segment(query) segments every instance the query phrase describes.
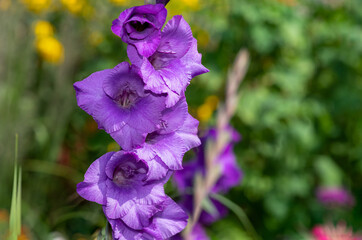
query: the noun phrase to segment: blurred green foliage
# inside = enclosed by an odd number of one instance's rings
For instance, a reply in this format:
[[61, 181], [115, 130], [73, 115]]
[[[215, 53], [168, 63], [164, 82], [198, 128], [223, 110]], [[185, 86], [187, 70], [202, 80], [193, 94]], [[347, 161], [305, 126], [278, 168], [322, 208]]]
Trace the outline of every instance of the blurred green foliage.
[[[359, 0], [200, 0], [198, 7], [189, 8], [185, 1], [172, 0], [168, 6], [170, 14], [183, 14], [190, 24], [199, 43], [199, 49], [203, 54], [203, 63], [210, 69], [209, 73], [193, 80], [186, 93], [191, 112], [196, 116], [196, 109], [212, 94], [223, 100], [226, 74], [240, 48], [247, 48], [251, 55], [250, 66], [241, 88], [241, 98], [232, 124], [244, 138], [235, 148], [238, 160], [244, 172], [244, 178], [241, 185], [230, 191], [227, 197], [244, 209], [262, 239], [280, 239], [312, 227], [326, 219], [344, 220], [357, 231], [362, 224], [362, 49], [362, 14]], [[11, 199], [14, 139], [15, 133], [19, 134], [19, 154], [23, 168], [22, 214], [24, 226], [32, 239], [42, 239], [59, 234], [75, 239], [90, 236], [106, 224], [99, 205], [83, 201], [74, 190], [90, 163], [106, 152], [117, 148], [111, 138], [99, 130], [91, 118], [77, 107], [72, 83], [81, 80], [93, 72], [114, 67], [117, 63], [127, 60], [126, 45], [110, 31], [111, 22], [126, 6], [115, 6], [107, 1], [85, 1], [84, 12], [71, 12], [58, 1], [52, 1], [52, 5], [42, 11], [33, 12], [20, 2], [0, 0], [0, 154], [0, 209], [10, 209]], [[37, 52], [35, 46], [34, 23], [38, 20], [48, 20], [55, 28], [55, 36], [64, 46], [64, 61], [58, 64], [47, 63]], [[316, 187], [342, 184], [350, 189], [357, 200], [354, 209], [325, 209], [315, 198]], [[249, 239], [236, 217], [231, 213], [226, 218], [206, 229], [213, 239]], [[167, 192], [177, 195], [172, 184], [167, 184]], [[213, 118], [199, 126], [203, 129], [214, 122]], [[142, 4], [142, 0], [131, 4]], [[5, 2], [10, 2], [6, 9]]]

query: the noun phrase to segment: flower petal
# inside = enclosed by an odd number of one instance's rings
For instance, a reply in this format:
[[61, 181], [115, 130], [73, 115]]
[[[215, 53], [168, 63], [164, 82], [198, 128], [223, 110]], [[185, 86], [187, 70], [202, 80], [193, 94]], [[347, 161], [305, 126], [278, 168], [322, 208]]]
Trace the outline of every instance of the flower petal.
[[96, 72], [92, 74], [88, 77], [81, 81], [74, 83], [74, 88], [76, 92], [76, 95], [78, 106], [86, 112], [92, 116], [96, 110], [96, 104], [99, 100], [103, 98], [105, 94], [102, 87], [105, 78], [113, 69], [107, 69], [105, 70]]
[[[173, 107], [163, 110], [161, 120], [161, 127], [157, 132], [160, 134], [164, 134], [171, 133], [176, 131], [183, 126], [189, 114], [188, 113], [188, 107], [185, 96], [184, 98], [183, 96]], [[189, 127], [193, 127], [195, 126], [191, 126]], [[197, 131], [197, 127], [196, 125], [196, 129]]]
[[146, 227], [150, 225], [153, 216], [158, 212], [162, 210], [161, 206], [155, 205], [157, 206], [151, 205], [146, 205], [134, 204], [129, 210], [126, 215], [122, 217], [122, 221], [128, 226], [133, 229], [137, 230], [141, 230]]
[[143, 230], [156, 238], [157, 240], [159, 235], [163, 238], [160, 239], [167, 239], [180, 232], [185, 228], [187, 224], [188, 216], [182, 209], [181, 207], [174, 202], [171, 198], [167, 198], [163, 203], [164, 209], [158, 213], [156, 213], [150, 226]]
[[176, 58], [180, 58], [184, 56], [188, 52], [193, 40], [192, 32], [189, 24], [185, 21], [181, 15], [175, 16], [167, 23], [162, 32], [162, 36], [159, 47], [158, 46], [157, 52], [168, 53], [172, 53]]
[[106, 204], [106, 184], [107, 176], [105, 172], [106, 165], [108, 160], [113, 156], [114, 152], [109, 152], [99, 158], [92, 163], [86, 172], [84, 177], [84, 181], [77, 185], [77, 190], [78, 194], [87, 200], [95, 202], [102, 205]]
[[201, 64], [201, 60], [202, 54], [198, 53], [197, 46], [197, 40], [193, 38], [192, 44], [188, 52], [180, 59], [182, 63], [186, 68], [186, 70], [191, 76], [193, 78], [198, 75], [209, 72], [210, 71]]
[[147, 162], [149, 167], [149, 171], [147, 177], [147, 181], [154, 181], [159, 180], [163, 178], [168, 174], [169, 170], [169, 169], [158, 156], [154, 156], [156, 157], [154, 159]]

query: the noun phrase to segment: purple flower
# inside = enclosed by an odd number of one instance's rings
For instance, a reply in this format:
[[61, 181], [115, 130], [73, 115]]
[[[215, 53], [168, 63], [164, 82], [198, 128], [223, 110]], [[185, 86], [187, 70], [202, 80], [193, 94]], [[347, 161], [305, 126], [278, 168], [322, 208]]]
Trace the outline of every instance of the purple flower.
[[345, 189], [341, 187], [335, 186], [337, 187], [322, 187], [318, 188], [316, 194], [319, 201], [325, 205], [330, 206], [353, 206], [355, 202], [354, 197]]
[[112, 219], [120, 220], [130, 228], [137, 230], [150, 226], [151, 222], [150, 219], [157, 213], [163, 211], [163, 202], [169, 198], [164, 194], [163, 184], [168, 181], [169, 175], [159, 181], [149, 182], [145, 181], [149, 169], [146, 162], [139, 159], [137, 155], [129, 152], [120, 151], [118, 152], [111, 152], [104, 155], [92, 163], [85, 174], [84, 181], [77, 185], [77, 190], [78, 194], [87, 200], [95, 202], [102, 205], [107, 218]]
[[112, 227], [113, 231], [113, 238], [117, 240], [129, 240], [133, 239], [137, 240], [146, 239], [168, 239], [181, 231], [186, 227], [188, 217], [185, 213], [171, 198], [167, 198], [161, 205], [161, 211], [157, 212], [150, 220], [150, 224], [146, 227], [142, 229], [138, 230], [133, 229], [128, 227], [122, 220], [118, 219], [108, 219]]
[[127, 9], [121, 13], [119, 17], [113, 21], [112, 26], [112, 30], [114, 34], [120, 37], [125, 43], [133, 45], [141, 56], [149, 57], [154, 53], [158, 46], [160, 42], [161, 36], [161, 29], [166, 19], [167, 11], [163, 4], [158, 4], [154, 5], [150, 5], [138, 6]]
[[144, 143], [147, 134], [156, 130], [161, 116], [161, 113], [165, 107], [164, 102], [164, 97], [144, 92], [144, 84], [139, 76], [127, 62], [122, 62], [113, 69], [108, 69], [94, 73], [82, 81], [76, 82], [74, 86], [79, 107], [92, 116], [98, 124], [98, 127], [105, 130], [124, 150], [129, 150]]
[[178, 170], [182, 169], [182, 160], [185, 153], [191, 149], [200, 145], [200, 140], [197, 135], [198, 121], [191, 116], [188, 112], [188, 108], [186, 98], [182, 97], [178, 103], [172, 107], [164, 110], [160, 121], [158, 130], [148, 135], [144, 144], [143, 147], [136, 150], [137, 154], [148, 163], [150, 169], [148, 179], [151, 180], [157, 180], [164, 177], [169, 170]]
[[150, 56], [146, 56], [139, 52], [138, 49], [131, 45], [129, 45], [127, 50], [131, 63], [138, 67], [143, 80], [146, 85], [144, 88], [158, 94], [167, 93], [166, 106], [170, 107], [176, 104], [183, 95], [192, 78], [200, 74], [208, 72], [208, 70], [201, 63], [201, 54], [198, 53], [197, 48], [197, 41], [192, 35], [191, 28], [182, 16], [174, 16], [166, 25], [162, 31], [160, 43], [156, 51]]

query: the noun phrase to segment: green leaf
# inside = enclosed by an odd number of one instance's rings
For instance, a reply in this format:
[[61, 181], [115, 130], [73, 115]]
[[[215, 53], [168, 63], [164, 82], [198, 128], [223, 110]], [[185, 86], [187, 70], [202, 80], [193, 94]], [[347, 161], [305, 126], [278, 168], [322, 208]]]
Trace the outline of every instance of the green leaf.
[[245, 213], [242, 208], [227, 198], [221, 195], [217, 194], [210, 194], [210, 196], [218, 201], [235, 213], [236, 217], [237, 216], [244, 227], [245, 229], [254, 240], [259, 240], [260, 238], [256, 232], [250, 221]]

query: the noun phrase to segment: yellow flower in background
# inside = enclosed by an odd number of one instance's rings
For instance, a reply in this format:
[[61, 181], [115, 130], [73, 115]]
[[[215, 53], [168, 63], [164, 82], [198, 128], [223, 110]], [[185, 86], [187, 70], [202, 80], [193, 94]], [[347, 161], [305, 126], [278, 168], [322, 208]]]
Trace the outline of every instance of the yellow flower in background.
[[130, 4], [130, 1], [128, 0], [109, 0], [110, 2], [111, 3], [115, 5], [122, 6], [126, 6]]
[[201, 121], [206, 122], [211, 118], [213, 113], [217, 108], [219, 103], [219, 99], [217, 96], [213, 95], [211, 95], [206, 98], [204, 103], [202, 105], [198, 107], [197, 112], [197, 118]]
[[22, 0], [23, 4], [31, 11], [37, 13], [39, 13], [49, 8], [50, 4], [51, 4], [51, 0]]
[[196, 10], [200, 8], [199, 0], [181, 0], [182, 3], [188, 7], [189, 7], [194, 10]]
[[205, 104], [209, 105], [213, 110], [217, 110], [216, 109], [218, 106], [219, 102], [219, 98], [217, 96], [213, 95], [209, 96], [208, 96], [205, 101]]
[[57, 64], [58, 63], [62, 62], [64, 58], [64, 50], [63, 46], [58, 40], [51, 36], [47, 37], [45, 37], [41, 38], [36, 41], [36, 48], [40, 56], [46, 61]]
[[62, 4], [72, 13], [75, 14], [80, 14], [85, 7], [86, 5], [86, 1], [84, 0], [61, 0]]
[[0, 0], [0, 10], [5, 11], [9, 9], [11, 5], [11, 0]]
[[197, 116], [199, 120], [204, 122], [208, 121], [211, 117], [213, 112], [212, 106], [209, 105], [205, 103], [203, 104], [202, 105], [198, 107], [197, 112]]
[[199, 10], [201, 8], [202, 2], [203, 0], [172, 0], [168, 3], [167, 7], [168, 13], [169, 16], [178, 15], [182, 14], [183, 15], [186, 20], [190, 14], [193, 15], [190, 12]]
[[93, 46], [97, 46], [103, 42], [104, 38], [103, 34], [101, 32], [95, 31], [93, 32], [89, 35], [89, 39], [88, 39], [90, 44]]
[[54, 32], [54, 28], [52, 24], [51, 23], [47, 21], [40, 20], [36, 22], [34, 26], [34, 32], [37, 38], [41, 38], [46, 37], [53, 36]]
[[207, 31], [199, 30], [201, 31], [197, 32], [197, 39], [198, 43], [200, 46], [206, 48], [210, 41], [210, 37], [208, 32]]

